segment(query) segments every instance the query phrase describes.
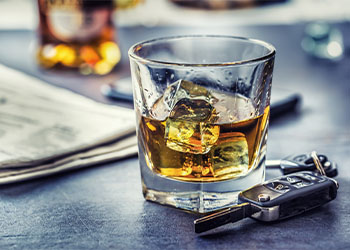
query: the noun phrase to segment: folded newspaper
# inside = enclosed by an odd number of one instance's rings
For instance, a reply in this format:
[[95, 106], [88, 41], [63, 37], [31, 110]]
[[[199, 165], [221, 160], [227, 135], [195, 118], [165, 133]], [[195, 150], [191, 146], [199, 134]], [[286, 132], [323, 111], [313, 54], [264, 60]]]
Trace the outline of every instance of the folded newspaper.
[[40, 80], [4, 66], [0, 64], [0, 185], [49, 175], [68, 170], [80, 168], [111, 161], [137, 154], [134, 114], [129, 109], [103, 104], [74, 93], [68, 90], [50, 85]]

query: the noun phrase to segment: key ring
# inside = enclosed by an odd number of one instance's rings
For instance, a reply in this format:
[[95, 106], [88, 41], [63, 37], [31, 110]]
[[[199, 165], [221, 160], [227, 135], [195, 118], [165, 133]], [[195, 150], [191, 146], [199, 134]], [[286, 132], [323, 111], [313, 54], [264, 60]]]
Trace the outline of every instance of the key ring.
[[312, 151], [311, 154], [311, 156], [313, 160], [316, 167], [320, 173], [324, 176], [326, 176], [325, 170], [324, 169], [317, 155], [317, 152], [316, 151]]

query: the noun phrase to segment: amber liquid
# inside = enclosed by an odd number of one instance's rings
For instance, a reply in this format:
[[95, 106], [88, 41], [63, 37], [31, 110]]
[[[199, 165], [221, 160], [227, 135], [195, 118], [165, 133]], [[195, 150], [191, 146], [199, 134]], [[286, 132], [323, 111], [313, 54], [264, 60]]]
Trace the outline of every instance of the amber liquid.
[[[247, 119], [239, 120], [230, 118], [229, 114], [222, 113], [220, 119], [216, 119], [213, 123], [206, 121], [193, 125], [193, 122], [184, 120], [176, 121], [168, 117], [164, 121], [138, 115], [139, 123], [139, 142], [144, 151], [148, 167], [154, 172], [163, 176], [183, 181], [196, 182], [211, 182], [232, 179], [248, 174], [255, 166], [255, 160], [258, 154], [266, 133], [269, 114], [269, 107], [267, 107], [263, 114]], [[251, 108], [246, 108], [241, 112], [249, 112], [246, 114], [241, 114], [240, 117], [250, 117], [253, 112], [253, 106], [250, 100], [238, 95], [233, 96], [226, 96], [224, 101], [221, 102], [221, 109], [227, 110], [231, 108], [239, 108], [236, 104], [243, 103]], [[198, 127], [202, 128], [197, 131]], [[177, 130], [176, 126], [180, 126]], [[193, 132], [190, 128], [194, 128]], [[201, 135], [201, 139], [197, 138]]]
[[76, 70], [85, 75], [93, 74], [102, 75], [110, 73], [120, 60], [121, 56], [119, 47], [115, 40], [115, 28], [112, 22], [113, 1], [61, 0], [38, 0], [39, 18], [38, 38], [39, 44], [37, 51], [37, 60], [40, 66], [47, 69], [55, 69], [62, 70], [71, 69]]

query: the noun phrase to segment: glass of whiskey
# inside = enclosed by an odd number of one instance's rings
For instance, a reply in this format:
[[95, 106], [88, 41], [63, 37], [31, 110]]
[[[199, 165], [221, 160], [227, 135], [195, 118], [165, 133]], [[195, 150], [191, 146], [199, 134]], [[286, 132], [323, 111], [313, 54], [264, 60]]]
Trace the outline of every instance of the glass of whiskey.
[[226, 36], [212, 36], [182, 36], [162, 38], [138, 43], [130, 48], [129, 53], [134, 94], [134, 100], [137, 122], [137, 129], [142, 186], [144, 197], [148, 200], [182, 209], [200, 213], [205, 213], [231, 206], [237, 202], [237, 196], [240, 191], [262, 182], [265, 176], [265, 161], [271, 87], [275, 53], [274, 47], [266, 42], [245, 38]]

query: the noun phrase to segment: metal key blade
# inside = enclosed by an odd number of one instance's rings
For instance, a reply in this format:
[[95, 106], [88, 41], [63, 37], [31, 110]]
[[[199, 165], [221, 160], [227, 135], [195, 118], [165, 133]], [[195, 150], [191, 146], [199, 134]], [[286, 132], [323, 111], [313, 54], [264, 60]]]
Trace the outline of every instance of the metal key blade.
[[211, 214], [207, 216], [205, 216], [194, 221], [195, 228], [195, 232], [197, 233], [201, 233], [218, 227], [226, 224], [235, 222], [250, 216], [255, 213], [259, 211], [261, 211], [254, 208], [252, 208], [250, 203], [243, 203]]
[[266, 160], [265, 162], [266, 168], [271, 169], [280, 169], [283, 173], [284, 174], [289, 174], [291, 173], [300, 171], [305, 170], [310, 170], [310, 167], [306, 167], [306, 169], [305, 168], [305, 167], [298, 164], [294, 162], [282, 159], [283, 160]]
[[265, 162], [266, 168], [277, 169], [279, 169], [281, 165], [281, 160], [266, 160]]

